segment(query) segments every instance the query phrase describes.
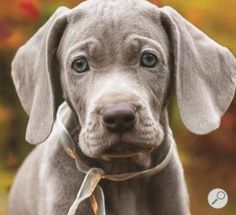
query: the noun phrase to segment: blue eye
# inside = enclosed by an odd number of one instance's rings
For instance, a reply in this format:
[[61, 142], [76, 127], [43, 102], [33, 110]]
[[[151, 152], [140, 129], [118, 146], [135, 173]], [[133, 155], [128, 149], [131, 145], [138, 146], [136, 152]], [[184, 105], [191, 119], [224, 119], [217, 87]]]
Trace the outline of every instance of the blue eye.
[[141, 60], [140, 65], [144, 67], [153, 68], [157, 65], [158, 61], [158, 60], [157, 56], [149, 52], [144, 52], [141, 57]]
[[82, 73], [87, 71], [90, 69], [87, 59], [85, 57], [82, 57], [78, 58], [72, 62], [72, 66], [71, 66], [74, 71], [78, 73]]

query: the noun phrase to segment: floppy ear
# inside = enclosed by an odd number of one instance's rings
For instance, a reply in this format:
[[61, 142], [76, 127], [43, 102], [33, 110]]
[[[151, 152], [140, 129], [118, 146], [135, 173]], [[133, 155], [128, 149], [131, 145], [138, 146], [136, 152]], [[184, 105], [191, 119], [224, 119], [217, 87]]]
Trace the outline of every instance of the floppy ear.
[[186, 127], [195, 134], [206, 134], [219, 127], [220, 123], [220, 119], [229, 106], [234, 96], [236, 84], [236, 60], [235, 58], [228, 49], [218, 44], [186, 20], [177, 12], [173, 9], [169, 7], [164, 7], [160, 9], [161, 11], [161, 21], [171, 41], [171, 52], [175, 77], [175, 84], [177, 97], [177, 101], [181, 117]]
[[69, 9], [61, 7], [53, 14], [43, 27], [39, 29], [29, 41], [19, 49], [12, 63], [12, 75], [15, 86], [22, 105], [29, 116], [29, 119], [26, 134], [26, 140], [31, 143], [37, 144], [43, 142], [50, 134], [54, 120], [55, 112], [55, 101], [52, 80], [52, 76], [56, 69], [56, 53], [59, 42], [67, 23], [66, 14], [68, 13]]

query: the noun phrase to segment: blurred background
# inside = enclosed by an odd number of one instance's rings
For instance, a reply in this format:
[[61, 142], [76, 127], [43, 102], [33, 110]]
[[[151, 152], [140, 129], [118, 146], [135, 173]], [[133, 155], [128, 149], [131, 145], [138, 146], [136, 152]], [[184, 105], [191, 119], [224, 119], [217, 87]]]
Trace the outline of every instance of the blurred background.
[[[7, 215], [7, 196], [13, 179], [17, 169], [25, 157], [33, 147], [24, 141], [27, 119], [27, 117], [20, 105], [14, 89], [10, 75], [10, 65], [17, 48], [30, 38], [35, 31], [43, 24], [58, 6], [64, 5], [70, 7], [77, 5], [80, 1], [71, 0], [67, 1], [63, 0], [17, 0], [5, 1], [1, 0], [0, 3], [0, 215]], [[193, 215], [236, 215], [236, 103], [235, 98], [229, 109], [222, 119], [221, 127], [217, 130], [208, 135], [200, 136], [193, 135], [184, 128], [179, 116], [174, 97], [171, 108], [171, 122], [181, 158], [184, 168], [191, 201], [191, 209]], [[169, 5], [173, 7], [195, 25], [215, 40], [228, 48], [236, 55], [236, 0], [230, 0], [225, 1], [219, 0], [155, 0], [152, 1], [160, 6]], [[229, 194], [229, 204], [223, 209], [217, 210], [210, 207], [207, 202], [208, 192], [212, 189], [218, 187], [223, 188]]]

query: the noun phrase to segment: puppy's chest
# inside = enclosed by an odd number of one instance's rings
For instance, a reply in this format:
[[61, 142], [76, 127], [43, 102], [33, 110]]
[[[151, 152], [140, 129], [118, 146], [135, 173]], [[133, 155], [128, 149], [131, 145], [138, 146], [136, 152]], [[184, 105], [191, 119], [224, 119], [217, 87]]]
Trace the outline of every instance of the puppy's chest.
[[145, 184], [140, 185], [142, 184], [132, 181], [129, 182], [109, 182], [105, 183], [106, 185], [107, 186], [103, 186], [103, 189], [105, 194], [106, 204], [106, 211], [108, 215], [144, 215], [142, 214], [148, 215], [152, 213], [149, 211], [147, 189], [145, 189]]

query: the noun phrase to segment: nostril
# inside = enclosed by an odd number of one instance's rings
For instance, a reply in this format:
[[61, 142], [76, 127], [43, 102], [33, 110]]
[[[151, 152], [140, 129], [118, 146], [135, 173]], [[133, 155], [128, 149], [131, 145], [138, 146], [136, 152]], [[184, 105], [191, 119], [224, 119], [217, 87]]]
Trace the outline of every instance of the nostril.
[[127, 115], [124, 119], [124, 122], [127, 123], [133, 122], [135, 119], [135, 115], [133, 114], [129, 114], [131, 115]]
[[115, 123], [115, 119], [112, 117], [107, 116], [103, 116], [103, 121], [107, 124], [114, 124]]

